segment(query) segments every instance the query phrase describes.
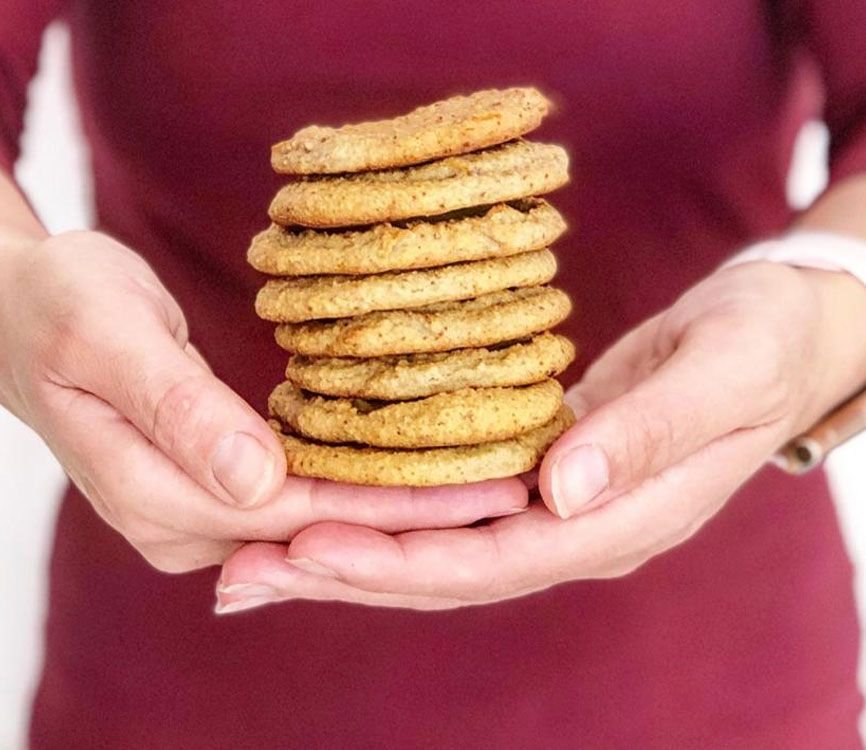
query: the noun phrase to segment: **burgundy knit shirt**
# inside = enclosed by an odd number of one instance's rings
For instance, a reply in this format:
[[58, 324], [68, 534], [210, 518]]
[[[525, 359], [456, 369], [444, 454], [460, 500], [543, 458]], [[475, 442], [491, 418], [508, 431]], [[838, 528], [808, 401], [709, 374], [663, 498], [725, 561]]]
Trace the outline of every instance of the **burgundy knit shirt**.
[[[742, 244], [784, 228], [791, 218], [784, 186], [794, 137], [804, 117], [822, 107], [832, 135], [832, 180], [866, 169], [866, 3], [862, 0], [474, 0], [270, 0], [3, 0], [0, 4], [0, 163], [8, 169], [15, 159], [25, 96], [44, 24], [61, 14], [71, 23], [75, 85], [92, 157], [98, 225], [146, 256], [186, 311], [193, 338], [220, 377], [260, 408], [286, 360], [251, 307], [259, 280], [244, 262], [249, 237], [267, 224], [265, 209], [281, 181], [269, 171], [269, 146], [308, 123], [333, 124], [389, 116], [457, 92], [522, 84], [538, 85], [558, 106], [537, 137], [566, 145], [573, 158], [573, 181], [554, 198], [572, 229], [558, 245], [560, 276], [579, 308], [564, 328], [584, 349], [568, 380], [630, 327], [665, 306]], [[498, 605], [430, 613], [300, 601], [220, 619], [212, 614], [215, 570], [177, 577], [157, 573], [71, 489], [63, 501], [52, 558], [46, 658], [32, 716], [31, 750], [107, 748], [271, 750], [275, 748], [580, 748], [586, 750], [846, 750], [858, 747], [856, 664], [858, 641], [851, 572], [823, 475], [791, 480], [769, 470], [755, 477], [695, 538], [621, 579], [574, 583]]]

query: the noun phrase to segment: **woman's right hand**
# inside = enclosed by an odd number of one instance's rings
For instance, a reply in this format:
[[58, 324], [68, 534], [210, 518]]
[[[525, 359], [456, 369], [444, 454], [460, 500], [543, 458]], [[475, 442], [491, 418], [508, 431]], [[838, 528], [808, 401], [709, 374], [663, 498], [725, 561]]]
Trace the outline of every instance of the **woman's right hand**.
[[460, 487], [414, 490], [399, 488], [364, 488], [286, 476], [286, 462], [279, 442], [260, 416], [214, 375], [191, 343], [182, 310], [143, 259], [111, 238], [95, 232], [73, 232], [0, 251], [0, 403], [41, 434], [70, 476], [104, 520], [122, 534], [154, 567], [167, 572], [182, 572], [220, 563], [245, 540], [285, 541], [310, 524], [332, 519], [393, 532], [418, 528], [458, 526], [525, 507], [528, 498], [524, 485], [516, 478]]

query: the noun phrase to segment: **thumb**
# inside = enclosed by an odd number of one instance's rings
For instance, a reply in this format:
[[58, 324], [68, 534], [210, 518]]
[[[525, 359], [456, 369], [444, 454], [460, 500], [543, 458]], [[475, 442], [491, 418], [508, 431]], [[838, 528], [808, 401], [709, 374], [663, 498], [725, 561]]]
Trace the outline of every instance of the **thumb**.
[[[636, 486], [720, 437], [742, 427], [756, 426], [762, 417], [756, 410], [755, 389], [743, 374], [744, 368], [732, 367], [729, 359], [700, 342], [692, 342], [675, 351], [658, 369], [623, 393], [599, 405], [560, 438], [547, 453], [540, 469], [539, 488], [548, 508], [564, 519], [584, 511]], [[588, 404], [598, 404], [595, 384], [581, 383], [569, 390], [566, 399], [579, 415]]]
[[165, 310], [150, 310], [148, 304], [127, 307], [123, 323], [102, 325], [99, 338], [91, 343], [88, 356], [82, 358], [76, 383], [110, 403], [193, 479], [228, 504], [243, 507], [257, 506], [274, 497], [285, 481], [286, 463], [281, 445], [264, 420], [232, 390], [213, 375], [198, 351], [187, 340], [186, 325], [179, 309], [171, 305], [170, 312], [178, 321], [164, 320]]

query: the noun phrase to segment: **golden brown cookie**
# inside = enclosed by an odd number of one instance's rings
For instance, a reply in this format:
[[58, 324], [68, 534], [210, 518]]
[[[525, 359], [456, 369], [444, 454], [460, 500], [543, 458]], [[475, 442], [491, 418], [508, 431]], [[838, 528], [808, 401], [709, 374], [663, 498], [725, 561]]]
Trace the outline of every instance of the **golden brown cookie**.
[[372, 357], [395, 354], [445, 351], [462, 348], [488, 346], [507, 341], [515, 341], [552, 327], [562, 321], [571, 309], [570, 299], [563, 291], [549, 287], [532, 287], [496, 292], [461, 302], [447, 302], [411, 310], [379, 311], [352, 318], [279, 325], [275, 333], [277, 344], [291, 352], [311, 356], [344, 357]]
[[562, 147], [519, 140], [485, 150], [406, 168], [331, 177], [309, 177], [290, 182], [279, 191], [271, 203], [269, 215], [277, 224], [316, 227], [341, 227], [439, 215], [473, 206], [486, 205], [547, 193], [568, 181], [568, 157]]
[[255, 236], [247, 254], [248, 262], [260, 272], [278, 276], [295, 276], [341, 274], [371, 274], [397, 270], [408, 270], [517, 254], [546, 247], [564, 232], [566, 225], [561, 215], [544, 200], [532, 198], [475, 210], [470, 209], [441, 218], [397, 224], [384, 223], [356, 231], [323, 231], [282, 227], [276, 224]]
[[271, 166], [278, 173], [301, 174], [328, 174], [359, 171], [415, 164], [446, 156], [468, 152], [505, 142], [535, 129], [549, 110], [549, 101], [534, 88], [512, 88], [504, 90], [484, 90], [465, 96], [457, 96], [418, 108], [408, 114], [387, 120], [346, 125], [338, 128], [317, 126], [309, 126], [299, 131], [290, 139], [272, 146]]
[[516, 436], [549, 422], [556, 414], [562, 402], [562, 388], [556, 380], [548, 379], [539, 383], [521, 387], [466, 389], [440, 394], [417, 400], [387, 403], [345, 398], [332, 398], [306, 394], [290, 383], [281, 383], [269, 398], [269, 413], [304, 437], [328, 443], [355, 443], [377, 447], [414, 448], [467, 445], [501, 440]]
[[437, 353], [382, 357], [367, 359], [343, 358], [314, 358], [298, 355], [291, 357], [286, 372], [287, 379], [298, 387], [320, 394], [378, 400], [399, 400], [421, 398], [435, 394], [467, 388], [483, 388], [527, 385], [561, 373], [575, 357], [575, 346], [565, 337], [546, 332], [524, 342], [514, 343], [501, 348], [476, 348]]
[[574, 423], [574, 415], [564, 404], [548, 424], [510, 439], [470, 446], [405, 450], [322, 444], [284, 433], [280, 423], [274, 420], [271, 425], [282, 441], [286, 454], [289, 473], [299, 476], [315, 477], [356, 484], [384, 486], [430, 486], [467, 483], [517, 475], [533, 468], [556, 438]]
[[377, 311], [422, 307], [441, 302], [466, 299], [505, 289], [539, 285], [548, 282], [556, 273], [556, 259], [549, 250], [543, 249], [517, 255], [450, 265], [430, 269], [363, 276], [325, 276], [270, 280], [259, 292], [256, 301], [256, 312], [263, 319], [278, 322], [300, 322], [309, 320], [350, 317]]

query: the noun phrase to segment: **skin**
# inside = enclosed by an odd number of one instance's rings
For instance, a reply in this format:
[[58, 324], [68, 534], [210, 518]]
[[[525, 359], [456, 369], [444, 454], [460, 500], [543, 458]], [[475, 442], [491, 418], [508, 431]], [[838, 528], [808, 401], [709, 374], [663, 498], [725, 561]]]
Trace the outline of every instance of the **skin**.
[[[715, 272], [681, 297], [671, 307], [630, 331], [596, 362], [566, 396], [581, 418], [549, 451], [538, 472], [542, 502], [531, 505], [528, 511], [478, 527], [389, 533], [340, 522], [318, 523], [303, 530], [287, 544], [248, 544], [226, 562], [218, 590], [218, 611], [229, 612], [287, 599], [339, 600], [382, 606], [441, 609], [505, 600], [572, 580], [621, 576], [693, 535], [776, 450], [866, 383], [866, 287], [847, 274], [754, 263]], [[866, 241], [866, 176], [835, 184], [798, 223], [799, 228], [840, 232]]]
[[392, 533], [414, 529], [461, 527], [480, 519], [521, 511], [527, 504], [527, 489], [518, 478], [486, 482], [463, 488], [363, 488], [287, 476], [285, 457], [278, 441], [262, 418], [215, 376], [191, 342], [187, 324], [177, 303], [142, 258], [107, 236], [94, 232], [73, 232], [49, 238], [7, 176], [0, 175], [0, 403], [39, 433], [99, 514], [161, 572], [183, 572], [221, 563], [244, 542], [286, 540], [305, 528], [332, 521]]

